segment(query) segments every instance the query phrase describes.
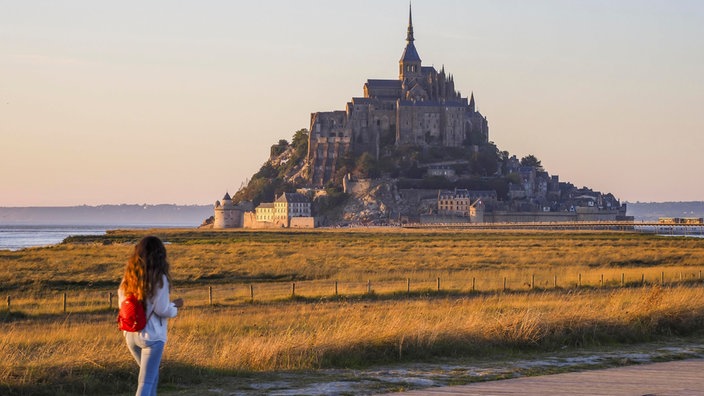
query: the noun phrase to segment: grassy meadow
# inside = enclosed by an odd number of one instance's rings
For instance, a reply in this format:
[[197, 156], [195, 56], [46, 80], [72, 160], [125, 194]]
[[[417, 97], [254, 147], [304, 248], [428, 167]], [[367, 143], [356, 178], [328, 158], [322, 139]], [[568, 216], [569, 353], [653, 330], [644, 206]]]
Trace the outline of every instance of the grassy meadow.
[[704, 336], [704, 240], [617, 232], [456, 231], [386, 229], [291, 231], [208, 231], [159, 229], [148, 231], [115, 230], [103, 236], [70, 238], [60, 245], [12, 252], [0, 251], [0, 295], [8, 306], [0, 314], [0, 394], [116, 394], [133, 392], [137, 371], [114, 321], [116, 302], [110, 307], [109, 293], [115, 292], [134, 242], [152, 232], [167, 242], [174, 284], [173, 297], [183, 297], [187, 305], [171, 323], [162, 369], [161, 389], [170, 390], [215, 378], [285, 370], [309, 370], [404, 362], [419, 362], [450, 357], [490, 356], [508, 351], [548, 351], [589, 346], [644, 342], [675, 336]]

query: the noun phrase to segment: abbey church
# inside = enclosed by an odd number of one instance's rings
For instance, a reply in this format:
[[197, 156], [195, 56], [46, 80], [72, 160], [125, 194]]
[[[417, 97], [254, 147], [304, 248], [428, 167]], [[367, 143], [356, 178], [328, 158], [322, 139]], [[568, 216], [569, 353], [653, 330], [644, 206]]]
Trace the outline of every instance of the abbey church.
[[348, 153], [358, 156], [366, 151], [378, 160], [388, 147], [396, 145], [454, 147], [480, 145], [489, 141], [487, 119], [477, 111], [473, 93], [469, 99], [456, 92], [453, 76], [445, 72], [444, 67], [439, 71], [431, 66], [423, 66], [415, 44], [411, 10], [409, 8], [409, 18], [406, 39], [407, 43], [400, 60], [398, 79], [369, 79], [363, 86], [364, 97], [354, 97], [346, 106], [346, 110], [311, 113], [308, 159], [311, 183], [315, 186], [322, 186], [335, 175], [337, 159]]

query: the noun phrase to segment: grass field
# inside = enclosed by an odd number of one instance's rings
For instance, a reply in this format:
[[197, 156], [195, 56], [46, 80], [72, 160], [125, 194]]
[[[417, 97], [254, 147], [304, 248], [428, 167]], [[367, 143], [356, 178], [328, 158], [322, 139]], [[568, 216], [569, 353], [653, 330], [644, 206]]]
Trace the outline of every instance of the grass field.
[[[0, 337], [0, 392], [4, 394], [81, 394], [130, 393], [136, 381], [136, 370], [114, 322], [115, 310], [108, 307], [108, 293], [114, 292], [133, 244], [146, 233], [154, 233], [167, 242], [175, 287], [172, 295], [185, 298], [187, 305], [171, 323], [162, 372], [162, 390], [245, 373], [341, 367], [363, 367], [381, 363], [430, 361], [443, 357], [489, 356], [510, 350], [541, 351], [649, 341], [674, 336], [700, 336], [704, 327], [704, 289], [700, 275], [704, 265], [704, 240], [612, 232], [461, 232], [374, 229], [349, 231], [266, 232], [169, 230], [115, 231], [104, 236], [72, 238], [58, 246], [0, 253], [0, 292], [9, 297], [12, 305], [1, 314]], [[63, 294], [68, 295], [64, 313]]]

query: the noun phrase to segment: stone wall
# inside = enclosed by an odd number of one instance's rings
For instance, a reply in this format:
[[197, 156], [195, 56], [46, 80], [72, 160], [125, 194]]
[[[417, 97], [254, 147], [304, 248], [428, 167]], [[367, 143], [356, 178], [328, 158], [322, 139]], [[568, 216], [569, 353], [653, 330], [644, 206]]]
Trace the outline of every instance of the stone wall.
[[290, 220], [290, 228], [315, 228], [316, 224], [315, 218], [313, 217], [292, 217]]

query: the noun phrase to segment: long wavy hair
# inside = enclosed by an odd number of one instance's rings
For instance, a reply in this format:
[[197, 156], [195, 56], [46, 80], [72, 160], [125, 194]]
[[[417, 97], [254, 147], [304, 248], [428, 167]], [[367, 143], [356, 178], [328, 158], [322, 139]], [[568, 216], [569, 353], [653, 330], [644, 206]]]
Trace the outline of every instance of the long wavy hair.
[[138, 242], [127, 262], [123, 278], [120, 287], [126, 295], [133, 294], [138, 300], [145, 301], [149, 298], [153, 297], [156, 290], [164, 286], [163, 278], [165, 275], [169, 283], [169, 288], [171, 285], [170, 268], [164, 245], [158, 237], [152, 236], [147, 236]]

